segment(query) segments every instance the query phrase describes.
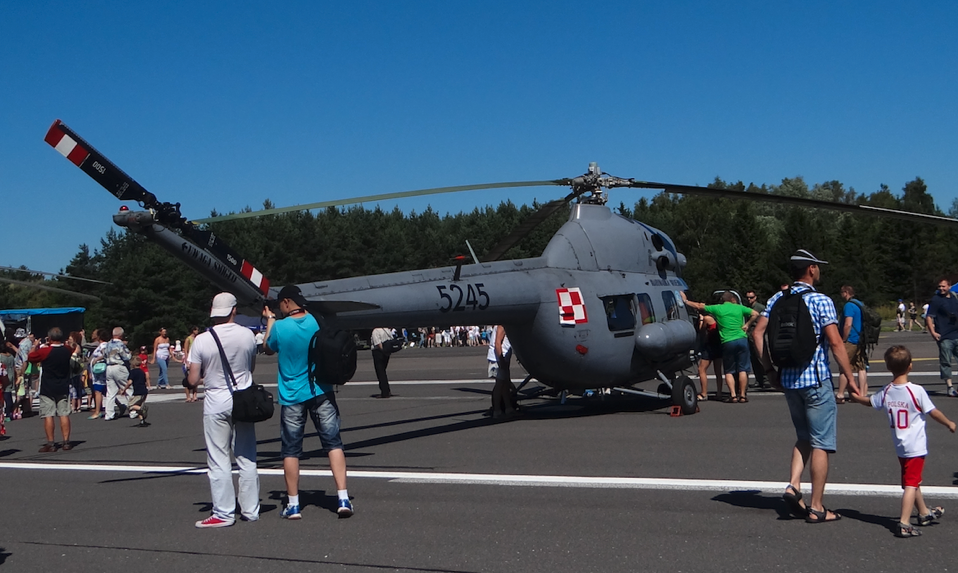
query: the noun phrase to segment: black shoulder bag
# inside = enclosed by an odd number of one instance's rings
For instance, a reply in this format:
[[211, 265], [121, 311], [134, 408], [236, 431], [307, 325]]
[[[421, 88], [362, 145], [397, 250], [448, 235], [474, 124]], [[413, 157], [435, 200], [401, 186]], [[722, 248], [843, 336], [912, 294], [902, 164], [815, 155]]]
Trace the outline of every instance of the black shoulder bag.
[[253, 383], [247, 388], [242, 390], [234, 390], [236, 382], [223, 347], [216, 333], [214, 328], [210, 328], [210, 332], [218, 348], [228, 387], [232, 395], [233, 401], [232, 417], [234, 421], [255, 423], [270, 419], [274, 412], [274, 404], [272, 394], [268, 392], [264, 386]]

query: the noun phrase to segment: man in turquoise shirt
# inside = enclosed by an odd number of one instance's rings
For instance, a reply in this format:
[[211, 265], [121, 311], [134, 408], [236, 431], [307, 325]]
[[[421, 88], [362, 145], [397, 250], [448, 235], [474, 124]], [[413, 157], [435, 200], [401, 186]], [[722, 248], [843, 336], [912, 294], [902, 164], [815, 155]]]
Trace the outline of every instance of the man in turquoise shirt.
[[340, 433], [340, 414], [331, 385], [310, 382], [308, 374], [308, 357], [310, 342], [319, 329], [316, 319], [306, 310], [307, 302], [297, 285], [283, 287], [278, 296], [279, 310], [285, 318], [279, 320], [269, 307], [264, 307], [263, 316], [268, 320], [263, 348], [266, 354], [278, 353], [278, 385], [281, 408], [281, 447], [288, 498], [288, 502], [280, 517], [293, 520], [301, 519], [298, 490], [300, 472], [299, 464], [307, 415], [311, 418], [328, 456], [331, 469], [338, 492], [338, 515], [342, 518], [351, 516], [353, 512], [346, 485], [346, 463]]
[[[857, 374], [858, 382], [858, 388], [860, 395], [867, 396], [867, 369], [868, 365], [867, 346], [859, 343], [862, 335], [862, 310], [861, 303], [855, 297], [855, 289], [850, 285], [841, 286], [841, 296], [846, 301], [842, 312], [843, 317], [839, 329], [852, 371]], [[836, 398], [838, 405], [846, 402], [845, 393], [848, 382], [844, 375], [840, 375], [840, 380]]]

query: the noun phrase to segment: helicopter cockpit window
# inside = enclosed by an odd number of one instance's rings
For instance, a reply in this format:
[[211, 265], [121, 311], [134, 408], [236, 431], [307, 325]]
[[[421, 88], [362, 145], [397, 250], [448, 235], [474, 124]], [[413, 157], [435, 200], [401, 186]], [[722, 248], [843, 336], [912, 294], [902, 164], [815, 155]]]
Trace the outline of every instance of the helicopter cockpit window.
[[680, 318], [679, 310], [680, 306], [673, 291], [663, 291], [662, 296], [666, 312], [666, 320], [675, 320]]
[[635, 318], [634, 297], [631, 295], [619, 295], [606, 297], [602, 297], [607, 318], [609, 330], [614, 331], [630, 330], [635, 328]]
[[637, 306], [639, 313], [640, 320], [642, 325], [654, 323], [655, 321], [655, 317], [652, 305], [651, 297], [646, 293], [636, 294], [637, 300]]

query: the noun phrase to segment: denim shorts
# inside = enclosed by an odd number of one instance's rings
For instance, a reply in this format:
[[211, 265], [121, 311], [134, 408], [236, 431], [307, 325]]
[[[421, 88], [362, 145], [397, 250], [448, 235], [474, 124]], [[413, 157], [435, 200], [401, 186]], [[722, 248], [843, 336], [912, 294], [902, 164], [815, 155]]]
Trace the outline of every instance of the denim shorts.
[[812, 448], [834, 453], [837, 445], [836, 434], [837, 406], [833, 386], [830, 381], [826, 380], [818, 387], [785, 390], [785, 395], [792, 421], [796, 431], [796, 436], [799, 441], [809, 442]]
[[726, 373], [732, 374], [751, 371], [751, 365], [747, 338], [743, 338], [745, 337], [722, 344], [722, 352], [723, 366]]
[[298, 404], [281, 406], [281, 457], [285, 458], [292, 457], [299, 458], [302, 453], [302, 447], [307, 415], [311, 418], [319, 436], [323, 447], [326, 452], [337, 449], [343, 449], [340, 433], [340, 413], [334, 396], [330, 394], [324, 394]]

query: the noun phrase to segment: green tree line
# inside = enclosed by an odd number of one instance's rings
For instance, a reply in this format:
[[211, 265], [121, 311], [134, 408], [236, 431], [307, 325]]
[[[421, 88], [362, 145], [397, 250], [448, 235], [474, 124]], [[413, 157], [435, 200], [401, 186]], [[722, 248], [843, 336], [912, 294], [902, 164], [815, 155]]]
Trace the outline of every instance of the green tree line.
[[[922, 304], [933, 294], [937, 278], [953, 274], [958, 258], [958, 230], [875, 217], [762, 203], [659, 193], [650, 200], [643, 198], [629, 208], [622, 202], [615, 211], [665, 231], [689, 260], [682, 277], [691, 285], [692, 296], [701, 299], [718, 289], [754, 290], [767, 297], [789, 280], [787, 259], [797, 248], [804, 248], [830, 262], [820, 290], [835, 297], [843, 284], [853, 284], [864, 302], [877, 307], [902, 298]], [[291, 213], [216, 223], [210, 229], [278, 285], [451, 265], [452, 256], [468, 253], [467, 240], [480, 258], [538, 207], [507, 202], [462, 213], [441, 216], [430, 208], [421, 213], [353, 207]], [[63, 274], [109, 282], [105, 286], [59, 278], [46, 281], [25, 271], [5, 271], [0, 276], [95, 295], [100, 301], [78, 300], [70, 295], [9, 284], [0, 287], [0, 308], [86, 306], [86, 329], [123, 325], [135, 345], [150, 345], [160, 327], [168, 328], [172, 338], [183, 338], [191, 325], [205, 325], [214, 287], [143, 236], [112, 229], [94, 251], [82, 244]], [[801, 177], [783, 180], [780, 185], [756, 186], [715, 180], [709, 187], [802, 197], [942, 215], [920, 177], [905, 184], [899, 196], [885, 186], [870, 195], [859, 194], [834, 180], [809, 187]], [[568, 212], [561, 209], [506, 254], [506, 259], [538, 256], [557, 229], [567, 220]], [[953, 205], [948, 214], [955, 217], [958, 205]]]

